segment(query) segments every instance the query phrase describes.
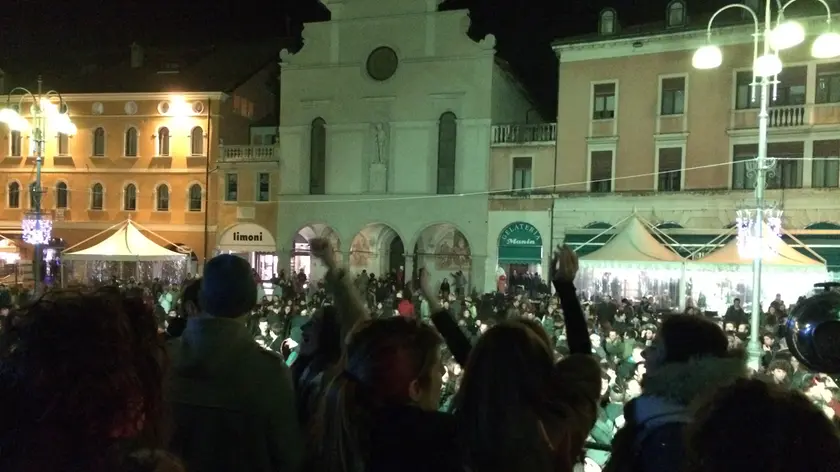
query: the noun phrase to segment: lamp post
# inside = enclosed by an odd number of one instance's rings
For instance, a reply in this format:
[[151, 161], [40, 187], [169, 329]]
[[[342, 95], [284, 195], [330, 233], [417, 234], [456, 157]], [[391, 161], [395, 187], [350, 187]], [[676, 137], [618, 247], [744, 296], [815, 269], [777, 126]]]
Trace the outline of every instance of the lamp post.
[[[4, 123], [13, 131], [22, 132], [31, 129], [34, 147], [35, 167], [35, 185], [30, 189], [32, 206], [31, 213], [23, 217], [22, 224], [22, 235], [24, 241], [34, 246], [35, 252], [33, 268], [34, 287], [37, 294], [40, 283], [41, 246], [47, 244], [51, 239], [52, 222], [42, 214], [41, 200], [43, 192], [41, 175], [45, 142], [48, 123], [53, 131], [68, 136], [75, 135], [76, 127], [70, 120], [67, 106], [58, 92], [51, 90], [46, 92], [42, 91], [42, 80], [39, 76], [37, 84], [37, 91], [34, 93], [23, 87], [12, 88], [7, 97], [6, 107], [0, 110], [0, 122]], [[32, 119], [32, 125], [19, 113], [25, 101], [31, 101], [30, 115]], [[13, 99], [17, 101], [17, 109], [11, 107]]]
[[[761, 288], [762, 254], [765, 246], [764, 241], [765, 214], [768, 208], [765, 199], [766, 176], [775, 168], [775, 159], [767, 156], [767, 148], [771, 84], [774, 97], [779, 83], [778, 76], [784, 67], [777, 52], [796, 46], [805, 40], [806, 34], [804, 27], [798, 22], [784, 20], [784, 10], [796, 0], [788, 0], [785, 4], [779, 0], [765, 0], [763, 15], [744, 4], [730, 4], [716, 11], [707, 25], [707, 44], [695, 52], [691, 63], [698, 69], [714, 69], [722, 64], [722, 52], [720, 48], [712, 44], [712, 25], [716, 17], [724, 11], [735, 8], [746, 10], [754, 21], [754, 50], [752, 91], [754, 100], [757, 89], [759, 93], [758, 134], [758, 152], [751, 169], [755, 177], [755, 206], [750, 215], [753, 219], [750, 229], [753, 246], [745, 256], [753, 258], [753, 283], [750, 331], [748, 347], [748, 366], [756, 371], [760, 368], [761, 350], [759, 339], [761, 311]], [[814, 58], [825, 59], [840, 56], [840, 34], [831, 31], [831, 14], [829, 6], [824, 0], [816, 0], [826, 8], [826, 30], [820, 34], [812, 44], [811, 53]], [[775, 3], [776, 18], [774, 22], [771, 6]]]

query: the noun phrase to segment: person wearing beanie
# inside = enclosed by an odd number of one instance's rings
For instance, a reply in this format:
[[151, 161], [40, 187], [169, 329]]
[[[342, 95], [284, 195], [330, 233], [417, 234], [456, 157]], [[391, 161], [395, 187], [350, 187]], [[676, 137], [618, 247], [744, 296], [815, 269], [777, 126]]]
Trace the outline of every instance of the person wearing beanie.
[[696, 400], [747, 375], [743, 353], [730, 352], [726, 334], [718, 325], [707, 319], [691, 315], [678, 314], [666, 317], [651, 345], [643, 351], [646, 371], [641, 383], [642, 394], [625, 405], [624, 411], [625, 425], [614, 436], [612, 455], [604, 468], [604, 472], [670, 472], [682, 470], [685, 453], [684, 442], [684, 431], [691, 415], [688, 407]]
[[301, 469], [305, 440], [298, 419], [294, 389], [290, 371], [281, 355], [261, 347], [250, 333], [246, 320], [257, 301], [257, 286], [248, 261], [232, 255], [220, 255], [206, 262], [198, 291], [198, 312], [187, 318], [187, 326], [180, 337], [169, 342], [168, 347], [172, 367], [168, 384], [167, 398], [172, 410], [174, 426], [169, 450], [184, 460], [187, 470], [205, 472], [228, 472], [236, 470], [252, 472], [297, 472]]

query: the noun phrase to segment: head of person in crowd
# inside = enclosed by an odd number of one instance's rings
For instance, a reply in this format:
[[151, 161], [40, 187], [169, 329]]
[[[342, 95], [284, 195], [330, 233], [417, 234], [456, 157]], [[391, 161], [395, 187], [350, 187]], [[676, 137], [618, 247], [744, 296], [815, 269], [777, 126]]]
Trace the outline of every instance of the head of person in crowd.
[[643, 351], [644, 373], [627, 383], [627, 394], [633, 399], [624, 406], [625, 426], [616, 433], [612, 442], [612, 454], [604, 469], [608, 472], [623, 470], [628, 465], [641, 467], [655, 460], [668, 470], [678, 469], [684, 458], [683, 434], [690, 405], [717, 388], [728, 385], [747, 375], [743, 356], [729, 350], [729, 342], [725, 333], [716, 323], [704, 318], [682, 314], [673, 314], [665, 317], [652, 342]]
[[177, 309], [177, 316], [184, 319], [200, 315], [201, 311], [199, 298], [201, 293], [202, 279], [200, 278], [195, 278], [189, 280], [183, 287]]
[[0, 403], [6, 408], [0, 416], [0, 433], [1, 443], [0, 469], [8, 471], [43, 470], [83, 470], [87, 472], [104, 472], [130, 470], [139, 461], [175, 465], [174, 461], [157, 451], [166, 444], [168, 431], [164, 407], [162, 384], [166, 366], [163, 345], [151, 307], [141, 298], [116, 295], [107, 291], [86, 293], [55, 291], [22, 310], [11, 312], [0, 330]]
[[724, 332], [714, 323], [707, 319], [688, 315], [677, 314], [666, 317], [656, 334], [651, 345], [646, 347], [642, 354], [644, 358], [647, 376], [654, 376], [659, 370], [675, 364], [684, 364], [691, 361], [707, 358], [726, 358], [731, 357], [727, 338]]
[[359, 324], [349, 337], [345, 353], [338, 366], [339, 373], [329, 383], [323, 397], [321, 409], [313, 426], [313, 446], [310, 451], [316, 470], [327, 472], [348, 472], [354, 470], [364, 470], [376, 445], [371, 444], [373, 426], [391, 421], [393, 413], [403, 408], [415, 408], [427, 411], [436, 411], [439, 405], [444, 370], [441, 359], [441, 337], [433, 327], [405, 317], [395, 317], [365, 321]]
[[840, 435], [837, 428], [816, 405], [801, 393], [758, 379], [742, 379], [729, 386], [721, 388], [698, 405], [693, 421], [687, 431], [687, 472], [748, 472], [789, 471], [831, 472], [840, 470]]
[[458, 431], [468, 464], [474, 470], [524, 470], [523, 467], [535, 470], [545, 470], [553, 460], [543, 422], [552, 409], [551, 381], [554, 367], [553, 353], [545, 341], [547, 337], [539, 324], [535, 322], [516, 320], [502, 322], [487, 330], [478, 341], [472, 350], [461, 381], [461, 385], [453, 400], [452, 409], [458, 424]]
[[231, 254], [222, 254], [209, 260], [205, 265], [199, 292], [199, 304], [203, 313], [213, 317], [234, 319], [247, 316], [256, 305], [257, 297], [257, 285], [254, 279], [252, 269], [246, 260]]

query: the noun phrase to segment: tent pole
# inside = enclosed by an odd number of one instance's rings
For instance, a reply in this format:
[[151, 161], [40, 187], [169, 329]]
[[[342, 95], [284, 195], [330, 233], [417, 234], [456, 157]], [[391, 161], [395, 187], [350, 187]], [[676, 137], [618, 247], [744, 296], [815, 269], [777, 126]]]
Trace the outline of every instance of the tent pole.
[[611, 228], [606, 229], [589, 240], [582, 244], [577, 245], [575, 252], [582, 247], [590, 244], [602, 236], [617, 228], [621, 224], [623, 223], [634, 215], [630, 215], [623, 218], [618, 222], [610, 227]]

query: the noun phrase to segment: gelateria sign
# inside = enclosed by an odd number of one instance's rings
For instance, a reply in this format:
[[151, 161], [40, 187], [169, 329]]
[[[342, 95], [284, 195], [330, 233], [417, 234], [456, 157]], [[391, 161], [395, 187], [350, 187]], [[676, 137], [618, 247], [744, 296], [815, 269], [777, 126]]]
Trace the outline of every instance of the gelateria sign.
[[500, 264], [538, 264], [542, 263], [543, 248], [543, 239], [540, 233], [534, 225], [524, 222], [515, 222], [506, 226], [501, 232], [499, 238], [499, 251], [498, 258]]
[[233, 226], [227, 229], [221, 236], [218, 243], [218, 249], [224, 251], [247, 252], [275, 252], [277, 248], [275, 240], [272, 234], [266, 229], [259, 225], [251, 223], [241, 223]]

